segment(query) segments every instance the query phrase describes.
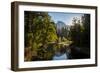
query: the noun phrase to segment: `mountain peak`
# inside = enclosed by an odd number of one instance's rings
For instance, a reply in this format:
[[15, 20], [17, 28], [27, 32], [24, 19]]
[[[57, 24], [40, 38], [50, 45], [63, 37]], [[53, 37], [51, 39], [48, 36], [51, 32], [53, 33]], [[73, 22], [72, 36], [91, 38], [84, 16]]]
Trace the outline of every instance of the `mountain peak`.
[[60, 29], [67, 26], [66, 25], [64, 22], [60, 21], [59, 20], [56, 24], [57, 29]]

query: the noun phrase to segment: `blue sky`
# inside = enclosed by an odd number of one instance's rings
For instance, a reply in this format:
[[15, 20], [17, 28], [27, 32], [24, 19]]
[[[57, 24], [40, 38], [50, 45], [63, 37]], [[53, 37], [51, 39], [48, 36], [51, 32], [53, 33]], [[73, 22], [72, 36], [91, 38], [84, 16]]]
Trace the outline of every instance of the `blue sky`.
[[50, 12], [48, 13], [54, 21], [56, 23], [58, 22], [56, 21], [61, 21], [65, 23], [67, 25], [71, 25], [72, 23], [73, 16], [74, 17], [82, 18], [80, 17], [84, 14], [78, 13], [67, 13], [55, 12]]

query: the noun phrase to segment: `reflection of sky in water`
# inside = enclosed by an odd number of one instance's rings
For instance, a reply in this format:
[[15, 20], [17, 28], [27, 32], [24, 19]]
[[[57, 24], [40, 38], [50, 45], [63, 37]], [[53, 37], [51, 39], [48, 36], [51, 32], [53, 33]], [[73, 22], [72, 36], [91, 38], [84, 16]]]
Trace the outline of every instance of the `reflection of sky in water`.
[[47, 14], [49, 14], [55, 23], [57, 23], [57, 21], [61, 21], [65, 23], [67, 25], [71, 25], [72, 23], [72, 19], [75, 17], [79, 18], [80, 20], [81, 16], [85, 15], [81, 13], [67, 13], [55, 12], [50, 12]]
[[66, 54], [66, 53], [63, 54], [59, 56], [55, 55], [54, 54], [53, 60], [67, 60], [68, 58]]

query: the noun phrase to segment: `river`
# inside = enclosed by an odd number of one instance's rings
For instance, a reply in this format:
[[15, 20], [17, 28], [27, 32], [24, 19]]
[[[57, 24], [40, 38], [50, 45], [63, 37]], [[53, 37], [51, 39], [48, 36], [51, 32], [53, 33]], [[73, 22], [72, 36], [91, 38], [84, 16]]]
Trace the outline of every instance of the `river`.
[[58, 53], [59, 54], [55, 54], [53, 57], [53, 60], [67, 60], [68, 59], [68, 55], [65, 53], [62, 54]]

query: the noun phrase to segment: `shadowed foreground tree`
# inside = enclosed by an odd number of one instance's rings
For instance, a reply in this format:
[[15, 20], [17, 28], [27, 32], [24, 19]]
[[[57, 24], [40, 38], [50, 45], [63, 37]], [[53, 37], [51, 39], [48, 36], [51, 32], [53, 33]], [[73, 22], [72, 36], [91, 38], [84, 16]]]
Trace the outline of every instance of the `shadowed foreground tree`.
[[82, 30], [83, 27], [79, 19], [78, 21], [78, 18], [73, 18], [73, 22], [72, 20], [73, 25], [70, 27], [70, 31], [71, 39], [75, 45], [80, 46], [81, 44], [82, 38], [81, 37], [83, 36], [81, 36], [83, 32], [83, 28]]
[[83, 40], [84, 46], [88, 46], [86, 47], [90, 48], [90, 14], [84, 14], [84, 16], [82, 18], [82, 22], [84, 29], [83, 34], [84, 36], [83, 35]]
[[30, 60], [34, 57], [32, 56], [37, 56], [39, 50], [42, 48], [41, 52], [45, 50], [47, 47], [45, 46], [48, 46], [49, 42], [53, 42], [57, 40], [56, 29], [55, 24], [51, 19], [51, 18], [48, 14], [47, 12], [36, 12], [26, 11], [24, 12], [25, 18], [24, 16], [25, 20], [25, 33], [24, 31], [25, 35], [24, 33], [25, 37], [25, 48], [28, 47], [28, 49], [32, 52], [31, 57], [29, 60]]
[[71, 38], [74, 44], [78, 46], [80, 46], [84, 47], [82, 46], [90, 48], [90, 15], [88, 14], [84, 14], [81, 19], [81, 20], [76, 19], [78, 18], [73, 18], [73, 26], [71, 26], [70, 31]]

